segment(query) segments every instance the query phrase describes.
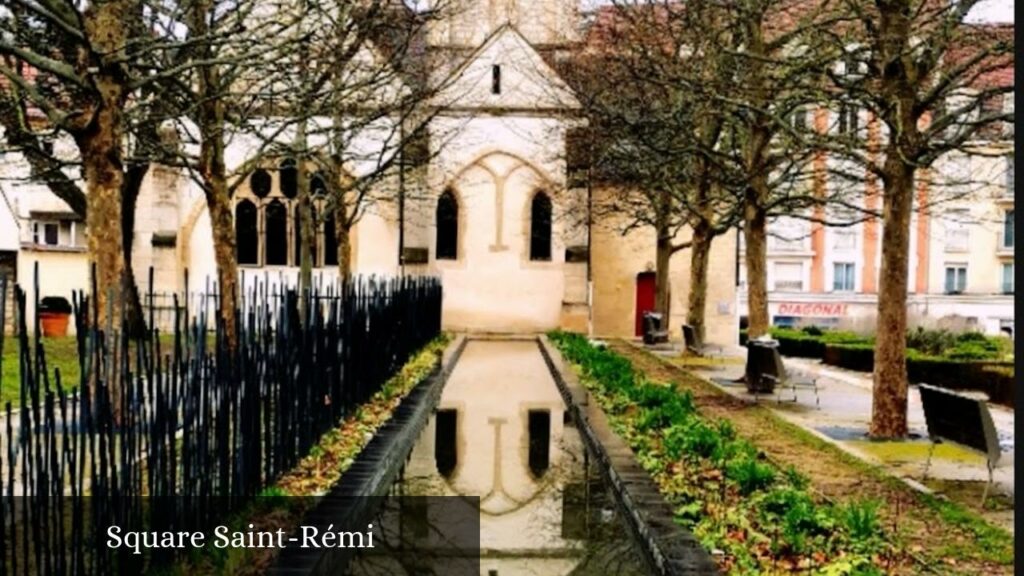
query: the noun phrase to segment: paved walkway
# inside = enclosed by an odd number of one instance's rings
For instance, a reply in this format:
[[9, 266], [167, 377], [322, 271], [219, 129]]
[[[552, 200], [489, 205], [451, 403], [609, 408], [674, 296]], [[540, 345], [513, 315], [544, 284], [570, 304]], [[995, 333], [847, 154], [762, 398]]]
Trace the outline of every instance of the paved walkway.
[[[912, 384], [909, 393], [908, 422], [912, 438], [906, 442], [870, 442], [866, 436], [871, 416], [872, 382], [870, 374], [840, 369], [807, 359], [785, 358], [786, 368], [794, 373], [818, 377], [820, 409], [816, 409], [813, 390], [798, 389], [796, 402], [788, 401], [794, 398], [791, 391], [784, 391], [782, 404], [777, 404], [775, 396], [758, 399], [788, 420], [829, 439], [842, 448], [866, 461], [882, 465], [894, 475], [914, 481], [921, 479], [930, 445], [918, 388]], [[942, 444], [936, 448], [928, 474], [929, 479], [956, 481], [988, 481], [985, 460], [981, 455], [950, 444]], [[988, 404], [999, 435], [1003, 455], [994, 474], [995, 485], [994, 492], [1014, 497], [1014, 411], [996, 404]], [[747, 392], [743, 384], [722, 384], [723, 380], [735, 380], [743, 374], [742, 349], [726, 352], [738, 355], [711, 365], [681, 365], [686, 369], [706, 378], [716, 380], [715, 385], [734, 396], [751, 401], [755, 398]], [[1012, 531], [1013, 511], [985, 514]], [[659, 353], [671, 359], [676, 355], [666, 351]]]

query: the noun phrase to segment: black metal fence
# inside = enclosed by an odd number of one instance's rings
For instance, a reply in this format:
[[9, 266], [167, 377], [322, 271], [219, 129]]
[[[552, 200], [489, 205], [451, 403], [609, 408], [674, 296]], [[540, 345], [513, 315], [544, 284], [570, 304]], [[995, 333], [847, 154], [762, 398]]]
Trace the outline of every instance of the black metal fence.
[[436, 279], [406, 277], [392, 280], [361, 279], [342, 285], [315, 288], [304, 295], [255, 283], [236, 310], [238, 346], [230, 346], [215, 303], [214, 314], [190, 311], [175, 299], [173, 331], [150, 330], [142, 340], [95, 328], [93, 299], [79, 293], [73, 298], [80, 376], [76, 391], [67, 393], [59, 370], [48, 369], [46, 340], [27, 325], [25, 293], [15, 288], [16, 342], [19, 371], [19, 406], [6, 403], [0, 437], [0, 574], [92, 574], [133, 573], [172, 561], [182, 551], [166, 550], [141, 556], [108, 547], [107, 529], [114, 524], [126, 531], [208, 530], [231, 515], [297, 463], [343, 416], [375, 394], [412, 354], [441, 332], [441, 285]]

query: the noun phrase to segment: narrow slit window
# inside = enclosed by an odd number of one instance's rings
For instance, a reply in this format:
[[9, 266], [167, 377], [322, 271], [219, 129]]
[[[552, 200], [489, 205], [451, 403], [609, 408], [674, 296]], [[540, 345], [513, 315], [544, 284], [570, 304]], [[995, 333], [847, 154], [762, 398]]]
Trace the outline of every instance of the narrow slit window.
[[550, 261], [552, 254], [551, 244], [552, 230], [552, 204], [550, 199], [544, 192], [538, 192], [534, 197], [531, 203], [531, 226], [530, 259], [534, 261]]
[[502, 71], [500, 65], [492, 65], [492, 75], [491, 90], [492, 94], [501, 94], [502, 90]]
[[458, 232], [458, 205], [453, 193], [447, 189], [439, 199], [437, 207], [436, 218], [437, 233], [436, 244], [436, 260], [457, 260]]

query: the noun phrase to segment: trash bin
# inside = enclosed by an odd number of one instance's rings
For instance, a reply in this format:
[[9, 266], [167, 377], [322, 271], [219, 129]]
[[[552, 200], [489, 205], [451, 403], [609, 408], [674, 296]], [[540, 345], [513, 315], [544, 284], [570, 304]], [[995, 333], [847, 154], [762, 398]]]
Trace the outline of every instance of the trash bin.
[[657, 343], [660, 335], [663, 331], [662, 326], [662, 321], [663, 317], [661, 313], [653, 312], [643, 312], [643, 343], [649, 345]]
[[747, 343], [748, 352], [745, 373], [746, 384], [748, 392], [755, 394], [770, 394], [774, 392], [775, 380], [763, 378], [764, 374], [774, 375], [773, 367], [775, 350], [779, 347], [779, 341], [772, 339], [751, 339]]

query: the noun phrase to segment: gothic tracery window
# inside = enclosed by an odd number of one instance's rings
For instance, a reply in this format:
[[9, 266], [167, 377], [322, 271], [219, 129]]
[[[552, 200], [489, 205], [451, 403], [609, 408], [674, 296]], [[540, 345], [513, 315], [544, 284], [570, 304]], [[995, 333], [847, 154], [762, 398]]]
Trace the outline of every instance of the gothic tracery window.
[[[283, 159], [275, 169], [256, 168], [248, 178], [247, 186], [240, 187], [238, 197], [234, 198], [236, 253], [239, 265], [254, 266], [284, 266], [299, 267], [301, 263], [301, 217], [298, 196], [298, 169], [294, 159]], [[337, 247], [333, 218], [324, 219], [321, 214], [330, 215], [327, 182], [321, 172], [309, 174], [309, 188], [314, 227], [311, 247], [314, 267], [337, 265]]]

